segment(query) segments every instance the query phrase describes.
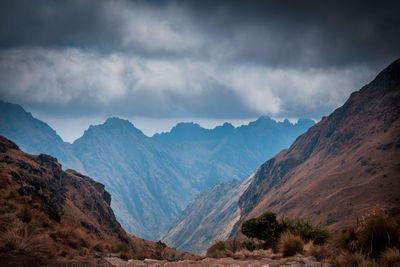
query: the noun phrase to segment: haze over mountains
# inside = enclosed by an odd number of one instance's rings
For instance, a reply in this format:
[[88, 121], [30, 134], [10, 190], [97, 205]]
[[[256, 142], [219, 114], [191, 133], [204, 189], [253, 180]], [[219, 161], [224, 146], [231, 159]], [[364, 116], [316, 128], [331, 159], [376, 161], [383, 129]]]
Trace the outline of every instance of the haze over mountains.
[[48, 125], [37, 119], [17, 105], [1, 102], [0, 127], [0, 134], [16, 142], [24, 150], [32, 154], [47, 153], [57, 157], [65, 169], [72, 168], [88, 175], [105, 184], [113, 198], [112, 206], [121, 225], [129, 232], [146, 239], [157, 240], [166, 232], [183, 209], [201, 191], [219, 182], [245, 178], [261, 163], [289, 145], [300, 134], [307, 130], [314, 122], [310, 120], [300, 120], [294, 125], [288, 121], [276, 122], [267, 117], [261, 117], [248, 125], [235, 128], [228, 123], [211, 130], [205, 129], [194, 123], [180, 123], [169, 132], [148, 137], [128, 121], [117, 118], [110, 118], [104, 124], [90, 127], [83, 135], [72, 144], [64, 142]]

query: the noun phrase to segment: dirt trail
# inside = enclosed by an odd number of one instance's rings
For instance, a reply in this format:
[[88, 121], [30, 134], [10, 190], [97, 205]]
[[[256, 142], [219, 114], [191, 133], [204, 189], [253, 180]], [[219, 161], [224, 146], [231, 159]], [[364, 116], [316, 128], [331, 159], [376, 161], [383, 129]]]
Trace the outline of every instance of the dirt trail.
[[131, 267], [135, 266], [142, 267], [170, 266], [179, 267], [249, 267], [276, 267], [281, 266], [304, 267], [328, 267], [332, 265], [324, 263], [317, 262], [314, 257], [291, 257], [293, 258], [275, 259], [267, 258], [247, 259], [241, 260], [229, 258], [222, 258], [218, 259], [212, 258], [207, 258], [198, 261], [188, 260], [173, 262], [152, 260], [150, 259], [145, 259], [144, 261], [134, 260], [124, 261], [119, 258], [105, 258], [104, 260], [114, 266], [119, 267]]

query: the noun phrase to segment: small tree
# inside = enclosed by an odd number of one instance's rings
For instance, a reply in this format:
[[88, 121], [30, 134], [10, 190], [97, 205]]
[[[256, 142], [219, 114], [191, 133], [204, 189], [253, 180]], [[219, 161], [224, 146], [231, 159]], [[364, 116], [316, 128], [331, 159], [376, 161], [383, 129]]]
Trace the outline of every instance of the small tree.
[[271, 245], [275, 245], [279, 239], [279, 237], [282, 232], [282, 230], [275, 213], [267, 212], [258, 217], [250, 219], [246, 221], [242, 224], [242, 233], [249, 238], [257, 238], [265, 241]]

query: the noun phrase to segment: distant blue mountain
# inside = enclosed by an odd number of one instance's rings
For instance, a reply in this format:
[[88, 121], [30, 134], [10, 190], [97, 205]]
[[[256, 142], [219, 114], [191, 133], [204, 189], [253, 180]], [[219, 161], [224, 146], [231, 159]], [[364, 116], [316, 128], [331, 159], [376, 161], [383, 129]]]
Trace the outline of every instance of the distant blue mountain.
[[147, 137], [129, 121], [111, 117], [103, 124], [89, 127], [80, 138], [71, 144], [65, 142], [45, 123], [35, 118], [18, 105], [0, 102], [0, 134], [12, 140], [27, 152], [32, 154], [45, 153], [58, 157], [64, 168], [74, 168], [96, 179], [105, 184], [113, 199], [112, 206], [123, 227], [132, 234], [148, 239], [157, 240], [166, 232], [188, 203], [194, 199], [198, 193], [222, 181], [241, 180], [247, 177], [262, 163], [293, 142], [297, 137], [315, 123], [310, 120], [300, 120], [295, 125], [287, 121], [277, 122], [267, 117], [262, 117], [246, 126], [235, 127], [228, 123], [213, 129], [205, 129], [194, 123], [179, 123], [169, 132]]

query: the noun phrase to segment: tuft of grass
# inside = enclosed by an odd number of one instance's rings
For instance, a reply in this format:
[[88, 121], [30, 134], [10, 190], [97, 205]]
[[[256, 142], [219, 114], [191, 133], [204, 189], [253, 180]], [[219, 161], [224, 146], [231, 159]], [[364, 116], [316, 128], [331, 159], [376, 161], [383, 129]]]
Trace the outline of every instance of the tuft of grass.
[[85, 232], [72, 226], [66, 225], [68, 226], [61, 226], [57, 227], [55, 231], [51, 233], [50, 232], [50, 237], [54, 240], [62, 243], [69, 246], [70, 247], [78, 250], [82, 248], [90, 248], [91, 244], [91, 237]]
[[313, 245], [310, 250], [309, 253], [310, 255], [315, 257], [318, 261], [323, 262], [331, 262], [337, 255], [337, 249], [327, 244], [322, 244], [324, 245]]
[[373, 259], [371, 259], [365, 255], [360, 252], [353, 252], [343, 251], [343, 252], [339, 254], [339, 255], [333, 262], [336, 266], [343, 267], [361, 267], [359, 266], [366, 267], [373, 267], [378, 266]]
[[282, 234], [279, 241], [279, 245], [278, 246], [281, 251], [283, 254], [283, 256], [292, 256], [298, 253], [303, 253], [304, 243], [300, 236], [293, 235], [291, 232], [287, 232], [283, 234]]
[[233, 253], [229, 250], [226, 247], [224, 242], [222, 241], [216, 241], [214, 245], [213, 245], [208, 249], [206, 254], [208, 257], [217, 258], [229, 257], [233, 255]]
[[99, 252], [104, 252], [104, 245], [103, 247], [102, 243], [98, 242], [100, 243], [98, 243], [93, 246], [93, 250]]
[[400, 266], [400, 250], [396, 248], [389, 248], [380, 254], [380, 262], [385, 266]]
[[126, 261], [129, 259], [129, 254], [125, 252], [121, 252], [119, 255], [120, 258]]
[[378, 215], [379, 216], [373, 216], [367, 220], [365, 224], [360, 228], [357, 234], [358, 240], [362, 251], [370, 256], [374, 258], [378, 257], [387, 247], [389, 248], [394, 247], [400, 245], [400, 232], [398, 226], [394, 223], [386, 218], [382, 216]]
[[32, 216], [33, 216], [30, 208], [24, 206], [21, 211], [18, 212], [17, 217], [21, 219], [22, 222], [28, 223], [32, 220]]
[[51, 240], [45, 236], [32, 233], [27, 227], [19, 227], [19, 228], [8, 231], [3, 234], [0, 238], [0, 252], [11, 252], [19, 254], [28, 255], [43, 258], [50, 258], [55, 255], [53, 255], [53, 246]]

